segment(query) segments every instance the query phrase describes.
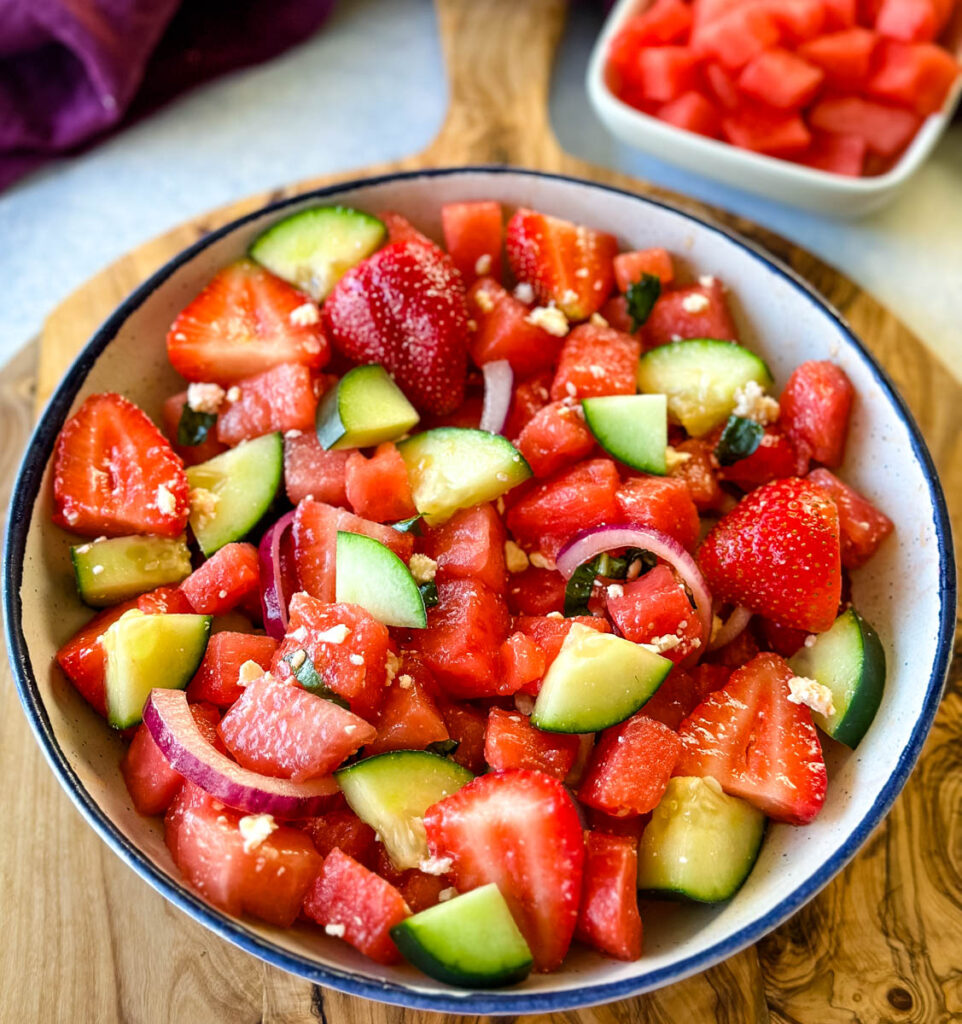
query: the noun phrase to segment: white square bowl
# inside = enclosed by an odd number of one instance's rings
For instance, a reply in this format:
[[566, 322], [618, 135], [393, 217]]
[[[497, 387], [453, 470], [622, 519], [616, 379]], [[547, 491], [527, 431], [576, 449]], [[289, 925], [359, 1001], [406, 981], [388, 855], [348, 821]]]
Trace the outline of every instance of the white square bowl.
[[[605, 66], [611, 41], [629, 17], [650, 6], [651, 0], [617, 0], [592, 51], [587, 77], [588, 97], [598, 116], [610, 131], [623, 141], [660, 159], [740, 189], [819, 212], [844, 217], [857, 217], [871, 212], [892, 200], [930, 155], [950, 121], [962, 95], [962, 76], [958, 77], [941, 112], [928, 116], [898, 162], [882, 175], [855, 178], [811, 168], [791, 161], [744, 150], [728, 143], [683, 130], [636, 109], [621, 100], [610, 90], [605, 77]], [[944, 37], [956, 53], [962, 45], [962, 3]]]

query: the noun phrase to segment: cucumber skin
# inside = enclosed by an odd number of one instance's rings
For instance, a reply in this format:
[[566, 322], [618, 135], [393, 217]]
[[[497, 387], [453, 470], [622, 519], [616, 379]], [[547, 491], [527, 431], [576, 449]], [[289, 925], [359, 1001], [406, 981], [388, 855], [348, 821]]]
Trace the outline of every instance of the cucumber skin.
[[392, 928], [390, 932], [392, 939], [405, 959], [431, 977], [444, 983], [462, 988], [496, 988], [505, 987], [519, 983], [527, 978], [531, 970], [532, 960], [496, 975], [486, 975], [460, 971], [444, 963], [427, 950], [405, 929], [400, 924]]
[[[407, 609], [408, 616], [391, 615], [392, 622], [382, 618], [371, 606], [375, 602], [362, 600], [372, 598], [370, 591], [363, 593], [363, 588], [352, 588], [348, 582], [336, 582], [335, 601], [356, 604], [363, 607], [387, 626], [411, 629], [423, 629], [427, 627], [426, 605], [424, 598], [408, 567], [399, 556], [374, 538], [348, 532], [337, 531], [335, 553], [336, 580], [341, 580], [348, 576], [347, 569], [352, 567], [358, 575], [366, 576], [369, 584], [377, 586], [379, 581], [383, 581], [389, 572], [397, 574], [399, 588], [404, 587], [411, 599], [411, 607]], [[358, 555], [362, 556], [366, 549], [368, 554], [365, 559], [367, 572], [360, 567]], [[375, 572], [379, 575], [377, 580], [372, 578]]]
[[[668, 436], [667, 431], [667, 403], [665, 403], [664, 424], [664, 442], [656, 446], [657, 452], [653, 458], [649, 459], [644, 456], [638, 457], [636, 453], [611, 442], [611, 438], [605, 437], [606, 433], [604, 419], [605, 397], [582, 399], [582, 407], [586, 423], [590, 431], [603, 450], [619, 461], [639, 471], [665, 477], [667, 473], [666, 453]], [[664, 396], [613, 396], [619, 398], [624, 397], [639, 398], [644, 397], [649, 399], [658, 398], [664, 400]]]
[[[318, 404], [315, 416], [315, 430], [320, 446], [326, 450], [336, 450], [358, 447], [371, 447], [383, 441], [395, 440], [414, 427], [420, 421], [415, 409], [411, 407], [412, 416], [409, 422], [396, 432], [391, 431], [391, 436], [384, 435], [381, 440], [357, 445], [350, 439], [344, 440], [350, 428], [343, 420], [341, 414], [341, 398], [350, 396], [345, 394], [358, 385], [365, 371], [370, 372], [372, 368], [385, 372], [379, 364], [368, 364], [352, 368], [323, 396]], [[398, 387], [399, 396], [406, 399]]]

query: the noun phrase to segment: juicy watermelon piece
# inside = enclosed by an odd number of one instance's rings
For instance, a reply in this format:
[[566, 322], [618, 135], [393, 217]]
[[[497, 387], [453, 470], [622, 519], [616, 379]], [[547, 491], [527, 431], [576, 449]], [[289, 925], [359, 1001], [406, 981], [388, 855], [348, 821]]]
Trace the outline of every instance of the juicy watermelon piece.
[[637, 90], [644, 100], [663, 103], [673, 100], [696, 87], [699, 56], [688, 47], [667, 45], [640, 50], [630, 71], [629, 85]]
[[378, 736], [365, 746], [365, 756], [396, 750], [424, 750], [431, 744], [448, 740], [449, 736], [444, 720], [432, 695], [436, 685], [432, 675], [417, 656], [407, 652], [403, 656], [393, 684], [389, 687], [375, 723]]
[[748, 150], [774, 155], [799, 154], [811, 144], [811, 132], [798, 114], [759, 105], [750, 106], [746, 104], [741, 110], [723, 118], [722, 127], [725, 136], [732, 144]]
[[738, 84], [742, 91], [760, 101], [777, 108], [796, 110], [808, 104], [818, 92], [824, 77], [822, 70], [788, 50], [781, 48], [772, 48], [761, 53], [747, 64], [739, 76]]
[[572, 769], [579, 749], [579, 740], [578, 736], [547, 733], [536, 728], [525, 715], [492, 707], [489, 713], [485, 744], [485, 759], [493, 770], [516, 769], [535, 769], [563, 781]]
[[502, 681], [498, 692], [507, 695], [511, 695], [525, 688], [530, 688], [537, 685], [543, 677], [546, 669], [546, 660], [542, 648], [523, 632], [515, 632], [506, 639], [500, 649]]
[[455, 266], [461, 274], [466, 285], [470, 285], [477, 277], [488, 276], [500, 282], [501, 276], [501, 258], [503, 239], [503, 217], [500, 203], [492, 201], [441, 204], [441, 217], [445, 246]]
[[561, 574], [556, 571], [531, 566], [522, 572], [510, 576], [508, 584], [507, 597], [509, 608], [513, 615], [536, 616], [545, 616], [552, 612], [560, 613], [563, 609], [566, 582]]
[[653, 696], [644, 706], [644, 715], [677, 731], [681, 723], [710, 693], [724, 685], [730, 676], [730, 670], [726, 666], [702, 663], [687, 672], [675, 667]]
[[509, 620], [507, 609], [501, 597], [481, 582], [471, 579], [455, 579], [438, 581], [439, 604], [428, 610], [428, 627], [413, 634], [410, 647], [418, 653], [441, 685], [450, 695], [461, 698], [472, 698], [497, 695], [499, 682], [499, 649], [508, 632]]
[[257, 376], [245, 379], [234, 386], [240, 390], [236, 400], [227, 399], [217, 419], [217, 438], [221, 443], [232, 446], [274, 431], [286, 432], [292, 430], [309, 431], [314, 429], [314, 420], [318, 398], [312, 377], [307, 367], [296, 364], [281, 364]]
[[488, 503], [459, 511], [443, 525], [427, 531], [424, 541], [425, 552], [437, 562], [437, 580], [474, 579], [498, 594], [504, 593], [506, 582], [505, 558], [504, 554], [505, 528], [493, 504]]
[[762, 4], [771, 14], [781, 33], [783, 41], [789, 46], [794, 47], [821, 34], [825, 29], [828, 14], [824, 0], [763, 0]]
[[484, 750], [487, 716], [483, 711], [469, 705], [455, 702], [443, 704], [441, 711], [450, 738], [458, 743], [457, 749], [450, 755], [451, 759], [476, 775], [485, 770]]
[[636, 390], [636, 369], [641, 350], [638, 340], [613, 328], [584, 324], [572, 330], [565, 340], [551, 387], [551, 398], [555, 401], [571, 398], [581, 399], [596, 396], [634, 394]]
[[352, 811], [346, 808], [337, 808], [317, 817], [306, 820], [300, 827], [311, 838], [318, 853], [326, 858], [335, 847], [365, 867], [372, 868], [375, 860], [376, 852], [376, 834], [373, 828], [364, 822]]
[[369, 460], [359, 451], [352, 452], [347, 461], [345, 475], [345, 488], [348, 499], [355, 512], [363, 518], [380, 523], [395, 522], [409, 518], [417, 514], [412, 495], [405, 462], [393, 443], [385, 442], [378, 446]]
[[315, 431], [311, 430], [302, 432], [288, 432], [284, 438], [284, 478], [287, 497], [294, 506], [308, 497], [328, 505], [347, 506], [348, 502], [346, 487], [346, 465], [351, 452], [347, 450], [337, 450], [325, 451], [318, 440]]
[[297, 573], [303, 590], [322, 601], [330, 602], [334, 599], [335, 587], [336, 533], [342, 531], [366, 535], [386, 545], [407, 564], [413, 552], [414, 540], [410, 533], [402, 533], [390, 527], [363, 518], [347, 511], [307, 498], [298, 505], [292, 529]]
[[507, 527], [523, 547], [542, 551], [546, 557], [553, 560], [564, 545], [576, 532], [603, 524], [617, 522], [618, 508], [615, 495], [620, 483], [617, 469], [610, 459], [595, 459], [580, 463], [538, 484], [514, 505], [506, 515]]
[[655, 117], [681, 129], [716, 139], [721, 133], [721, 125], [719, 111], [711, 101], [703, 93], [696, 90], [690, 90], [657, 108]]
[[691, 605], [685, 589], [666, 565], [659, 565], [634, 581], [607, 588], [607, 611], [621, 635], [635, 643], [655, 643], [663, 648], [661, 655], [676, 663], [680, 663], [702, 647], [706, 640], [703, 636], [701, 622]]
[[525, 425], [536, 413], [550, 402], [550, 387], [553, 377], [552, 373], [542, 373], [516, 385], [503, 431], [504, 437], [517, 438]]
[[762, 653], [732, 675], [726, 686], [710, 695], [680, 727], [682, 750], [674, 772], [679, 775], [709, 776], [715, 778], [727, 793], [749, 801], [774, 820], [802, 826], [814, 819], [824, 802], [827, 782], [826, 769], [809, 708], [790, 702], [789, 682], [793, 674], [787, 664], [776, 654]]
[[226, 450], [226, 446], [216, 439], [216, 428], [209, 431], [204, 441], [197, 445], [179, 445], [178, 440], [178, 430], [184, 407], [187, 403], [187, 391], [182, 391], [166, 399], [162, 407], [161, 417], [164, 433], [170, 441], [173, 449], [188, 467], [207, 461]]
[[329, 934], [336, 934], [378, 963], [393, 964], [402, 958], [390, 936], [390, 929], [411, 914], [402, 894], [389, 883], [335, 847], [325, 858], [320, 872], [303, 901], [303, 913], [326, 929]]
[[372, 617], [365, 609], [353, 604], [326, 604], [305, 593], [296, 593], [290, 602], [288, 632], [276, 652], [272, 665], [274, 675], [285, 680], [293, 674], [289, 659], [302, 650], [306, 653], [327, 686], [349, 702], [352, 712], [369, 721], [374, 719], [385, 695], [389, 638], [387, 628]]
[[794, 443], [797, 451], [833, 468], [839, 466], [843, 460], [854, 393], [854, 389], [848, 377], [842, 369], [829, 361], [807, 361], [794, 369], [779, 400], [780, 410], [779, 424]]
[[875, 29], [884, 36], [907, 43], [919, 42], [935, 42], [953, 11], [954, 4], [949, 0], [881, 0], [875, 20]]
[[722, 109], [729, 111], [737, 110], [742, 105], [742, 97], [733, 75], [720, 64], [716, 62], [710, 62], [703, 67], [703, 73], [710, 95]]
[[194, 609], [186, 595], [179, 587], [171, 586], [163, 586], [139, 596], [136, 600], [136, 607], [145, 614], [194, 614]]
[[516, 770], [485, 774], [430, 808], [423, 819], [432, 855], [452, 858], [451, 874], [459, 891], [466, 891], [491, 882], [497, 883], [530, 947], [537, 971], [550, 971], [560, 964], [568, 950], [576, 922], [581, 889], [584, 851], [581, 827], [574, 801], [558, 780], [538, 771]]
[[773, 480], [794, 476], [803, 476], [808, 470], [808, 454], [798, 452], [791, 440], [776, 426], [768, 425], [757, 449], [751, 455], [722, 468], [720, 475], [723, 479], [735, 483], [746, 492]]
[[786, 658], [792, 657], [803, 645], [808, 635], [806, 631], [787, 626], [759, 616], [758, 623], [760, 634], [766, 648]]
[[849, 570], [858, 568], [870, 559], [884, 540], [895, 529], [892, 521], [869, 501], [826, 469], [820, 468], [811, 472], [807, 479], [830, 497], [838, 508], [842, 565]]
[[[669, 285], [674, 279], [674, 268], [671, 255], [662, 247], [621, 253], [613, 261], [616, 284], [621, 293], [626, 292], [631, 284], [639, 282], [645, 273], [658, 277], [663, 285]], [[673, 4], [677, 0], [659, 0], [659, 2]], [[685, 6], [679, 2], [679, 6]]]
[[716, 58], [725, 68], [734, 69], [742, 67], [761, 52], [777, 44], [780, 38], [779, 28], [770, 10], [758, 5], [744, 5], [735, 7], [723, 15], [710, 21], [696, 23], [691, 39], [692, 48], [699, 56]]
[[878, 99], [910, 108], [923, 117], [937, 112], [943, 107], [952, 85], [960, 73], [960, 64], [948, 51], [932, 43], [904, 43], [887, 40], [882, 43], [876, 58], [874, 71], [866, 86], [867, 94]]
[[468, 308], [477, 327], [469, 339], [469, 351], [474, 362], [480, 367], [489, 362], [506, 359], [516, 375], [527, 376], [545, 370], [552, 366], [562, 344], [562, 339], [551, 334], [529, 320], [531, 310], [490, 277], [484, 277], [475, 282], [468, 294]]
[[685, 40], [692, 24], [691, 6], [681, 0], [657, 0], [650, 7], [626, 21], [619, 34], [623, 39], [613, 40], [609, 59], [615, 60], [617, 46], [624, 47], [628, 60], [633, 57], [639, 47], [648, 46], [658, 46]]
[[692, 499], [688, 486], [683, 480], [671, 477], [635, 476], [625, 481], [616, 493], [616, 500], [623, 522], [655, 529], [672, 537], [689, 550], [693, 550], [699, 535], [699, 524], [698, 511]]
[[608, 956], [627, 961], [638, 960], [642, 951], [642, 924], [637, 902], [637, 838], [591, 831], [585, 834], [586, 850], [581, 901], [574, 937]]
[[838, 135], [815, 131], [813, 135], [812, 145], [808, 152], [798, 158], [799, 162], [816, 169], [854, 177], [861, 176], [864, 172], [867, 147], [864, 139], [856, 136]]
[[881, 156], [893, 156], [901, 151], [913, 138], [921, 123], [919, 116], [911, 111], [855, 96], [824, 98], [811, 108], [808, 118], [811, 126], [832, 133], [863, 138], [871, 151]]
[[[164, 813], [173, 801], [184, 781], [183, 776], [172, 768], [145, 725], [141, 724], [137, 729], [120, 765], [127, 788], [136, 809], [143, 815], [155, 815]], [[216, 731], [220, 718], [219, 710], [211, 704], [193, 703], [190, 710], [200, 731], [208, 741], [222, 749]]]
[[300, 782], [328, 775], [362, 746], [374, 738], [376, 730], [362, 719], [338, 705], [288, 682], [280, 682], [268, 674], [246, 686], [243, 694], [225, 715], [219, 726], [219, 733], [229, 751], [240, 764], [263, 775], [290, 779]]
[[217, 615], [225, 614], [238, 606], [250, 595], [257, 592], [260, 582], [258, 552], [251, 543], [230, 543], [219, 549], [197, 569], [180, 584], [195, 613]]
[[527, 423], [517, 439], [516, 446], [528, 463], [536, 477], [546, 477], [590, 455], [595, 450], [595, 439], [585, 422], [582, 408], [571, 399], [554, 402], [537, 412]]
[[293, 827], [279, 825], [261, 842], [253, 846], [246, 840], [239, 827], [242, 817], [189, 782], [184, 784], [168, 810], [165, 819], [165, 841], [177, 866], [185, 878], [204, 898], [233, 915], [245, 912], [281, 927], [290, 927], [297, 918], [305, 895], [320, 870], [322, 862], [309, 837]]
[[[713, 278], [710, 283], [683, 287], [664, 292], [656, 302], [648, 319], [641, 330], [645, 348], [649, 349], [677, 340], [697, 338], [711, 338], [723, 340], [737, 340], [737, 333], [729, 306], [721, 283]], [[691, 301], [696, 296], [706, 299], [709, 305], [703, 307], [700, 300]]]
[[713, 448], [710, 442], [699, 439], [690, 439], [675, 445], [675, 452], [689, 457], [674, 465], [670, 471], [671, 477], [682, 480], [686, 483], [694, 503], [699, 512], [719, 511], [725, 498], [717, 478], [717, 462], [713, 454]]
[[810, 63], [822, 69], [827, 84], [842, 90], [856, 90], [868, 79], [872, 58], [878, 42], [878, 35], [869, 29], [858, 27], [853, 27], [842, 31], [827, 34], [811, 40], [799, 47], [798, 54]]
[[221, 708], [228, 708], [244, 693], [244, 686], [239, 683], [240, 668], [245, 662], [254, 661], [265, 673], [269, 668], [279, 643], [272, 637], [235, 632], [225, 631], [213, 634], [209, 641], [200, 667], [188, 686], [187, 693], [189, 701], [208, 701]]

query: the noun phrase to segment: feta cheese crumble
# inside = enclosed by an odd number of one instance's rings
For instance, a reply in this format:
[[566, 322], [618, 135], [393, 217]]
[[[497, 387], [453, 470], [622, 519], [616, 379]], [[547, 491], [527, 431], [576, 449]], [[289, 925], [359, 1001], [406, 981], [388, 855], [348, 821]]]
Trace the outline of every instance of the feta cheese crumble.
[[356, 666], [361, 666], [365, 664], [365, 660], [363, 656], [356, 653], [352, 653], [349, 657], [349, 662]]
[[452, 858], [431, 856], [420, 861], [418, 866], [420, 871], [426, 874], [438, 876], [442, 875], [450, 871], [453, 863]]
[[713, 275], [701, 275], [698, 279], [699, 283], [702, 287], [709, 288], [714, 286], [716, 279]]
[[490, 273], [492, 266], [492, 255], [485, 253], [477, 258], [475, 265], [475, 272], [479, 277], [484, 276]]
[[291, 325], [303, 327], [315, 325], [320, 321], [320, 315], [318, 307], [312, 302], [306, 302], [291, 311], [289, 317]]
[[411, 556], [409, 563], [409, 568], [413, 577], [417, 583], [425, 583], [433, 581], [436, 576], [438, 566], [436, 561], [428, 556], [420, 553], [416, 553]]
[[522, 548], [512, 540], [507, 540], [504, 544], [505, 563], [507, 568], [510, 573], [519, 573], [523, 572], [528, 568], [529, 562], [528, 556]]
[[225, 397], [225, 391], [215, 383], [190, 383], [187, 390], [187, 405], [192, 411], [210, 414], [216, 414]]
[[157, 487], [156, 498], [156, 506], [161, 513], [168, 515], [173, 515], [176, 511], [176, 500], [174, 495], [164, 484]]
[[779, 403], [774, 399], [765, 395], [761, 386], [756, 381], [749, 381], [735, 391], [735, 404], [733, 414], [740, 417], [751, 419], [763, 425], [773, 422], [778, 418], [780, 411]]
[[400, 660], [394, 652], [389, 650], [386, 657], [386, 674], [385, 685], [389, 686], [393, 683], [400, 665]]
[[622, 597], [624, 593], [623, 585], [615, 583], [608, 586], [606, 590], [606, 594], [609, 599]]
[[606, 328], [610, 326], [606, 318], [599, 313], [594, 312], [589, 319], [589, 323], [593, 326]]
[[529, 305], [534, 302], [535, 296], [533, 286], [527, 282], [520, 282], [515, 288], [513, 293], [515, 298], [524, 304]]
[[554, 306], [539, 306], [532, 310], [525, 318], [526, 322], [538, 327], [554, 337], [561, 337], [567, 335], [569, 328], [568, 320], [562, 310]]
[[220, 496], [205, 488], [194, 488], [189, 493], [189, 499], [192, 513], [196, 514], [197, 522], [197, 527], [202, 528], [214, 514]]
[[[245, 687], [255, 680], [264, 675], [264, 669], [256, 662], [252, 660], [246, 660], [239, 668], [237, 684]], [[305, 651], [298, 651], [295, 656], [300, 654], [301, 658], [297, 666], [298, 668], [306, 658]], [[295, 659], [292, 657], [291, 664], [293, 669]]]
[[572, 289], [568, 289], [561, 295], [561, 303], [566, 306], [570, 306], [578, 301], [578, 294]]
[[555, 563], [545, 555], [539, 552], [534, 552], [529, 557], [530, 563], [536, 567], [548, 570], [554, 570], [556, 567]]
[[666, 651], [672, 650], [681, 644], [681, 640], [677, 635], [671, 634], [667, 634], [662, 636], [652, 638], [649, 642], [639, 645], [645, 648], [656, 654], [661, 654]]
[[94, 576], [101, 574], [104, 570], [104, 566], [98, 564], [91, 567], [91, 572]]
[[449, 887], [439, 891], [438, 898], [439, 902], [446, 902], [454, 898], [458, 895], [457, 889], [453, 887]]
[[671, 446], [667, 446], [665, 454], [666, 466], [668, 473], [692, 459], [692, 454], [688, 452], [680, 452]]
[[272, 815], [264, 813], [264, 814], [249, 815], [242, 817], [239, 821], [238, 826], [243, 839], [243, 848], [245, 853], [249, 853], [264, 842], [278, 826]]
[[[293, 672], [296, 672], [303, 665], [307, 657], [305, 650], [298, 650], [291, 655], [288, 662]], [[252, 662], [246, 662], [241, 667], [241, 672], [243, 673], [245, 667]]]
[[324, 926], [325, 935], [326, 934], [333, 937], [343, 938], [345, 934], [345, 925], [342, 923], [329, 923]]
[[410, 689], [413, 685], [413, 677], [405, 672], [398, 679], [398, 684], [401, 689]]
[[478, 290], [474, 296], [474, 300], [478, 308], [484, 313], [490, 313], [494, 308], [494, 302], [490, 295], [485, 290]]
[[339, 645], [343, 643], [351, 631], [349, 627], [343, 623], [339, 623], [329, 629], [318, 634], [316, 638], [318, 642], [324, 642], [332, 644]]
[[790, 694], [788, 700], [796, 704], [803, 704], [813, 711], [826, 717], [831, 717], [836, 711], [833, 701], [831, 690], [827, 687], [810, 678], [797, 676], [793, 676], [789, 681]]
[[241, 396], [241, 390], [239, 386], [235, 385], [226, 392], [226, 399], [231, 402], [235, 402], [239, 400]]
[[683, 299], [681, 304], [683, 309], [689, 313], [696, 314], [706, 311], [710, 305], [710, 301], [707, 296], [699, 293], [693, 293], [688, 295]]

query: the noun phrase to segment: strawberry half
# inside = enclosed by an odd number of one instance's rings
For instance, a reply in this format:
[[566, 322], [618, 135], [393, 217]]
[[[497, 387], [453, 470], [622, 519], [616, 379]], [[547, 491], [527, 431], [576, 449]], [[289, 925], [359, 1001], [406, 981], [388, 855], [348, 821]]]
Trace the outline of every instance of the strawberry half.
[[815, 633], [826, 631], [835, 620], [841, 596], [841, 566], [839, 520], [836, 506], [817, 486], [796, 477], [767, 483], [749, 494], [708, 533], [698, 553], [698, 561], [715, 599], [741, 605], [776, 622]]
[[409, 239], [387, 245], [344, 275], [324, 303], [324, 326], [338, 352], [358, 363], [381, 363], [391, 374], [413, 404], [421, 410], [443, 416], [460, 406], [464, 398], [467, 363], [467, 304], [463, 282], [447, 256], [436, 246]]
[[496, 882], [531, 949], [537, 971], [551, 971], [561, 963], [569, 947], [577, 919], [581, 893], [584, 853], [582, 831], [574, 801], [559, 781], [539, 771], [521, 769], [487, 773], [428, 809], [424, 819], [430, 850], [436, 856], [452, 859], [451, 877], [460, 892]]
[[613, 260], [618, 253], [618, 245], [614, 236], [521, 207], [512, 217], [507, 225], [505, 243], [510, 268], [520, 281], [530, 283], [541, 303], [554, 302], [571, 321], [586, 320], [603, 305], [611, 293], [614, 282]]
[[168, 357], [174, 368], [189, 381], [217, 383], [226, 386], [266, 371], [282, 363], [299, 363], [316, 370], [326, 365], [330, 357], [330, 347], [320, 325], [319, 311], [310, 298], [252, 261], [244, 259], [223, 268], [193, 301], [177, 316], [167, 335]]
[[789, 701], [789, 682], [794, 673], [779, 655], [763, 652], [732, 674], [727, 684], [711, 694], [679, 727], [682, 749], [674, 775], [714, 777], [727, 793], [747, 800], [775, 820], [802, 826], [814, 819], [826, 799], [827, 771], [809, 708]]
[[54, 522], [68, 531], [86, 536], [121, 536], [136, 533], [176, 537], [185, 531], [189, 509], [189, 488], [182, 462], [158, 428], [141, 409], [119, 394], [106, 393], [90, 396], [64, 426], [57, 440], [54, 465]]

